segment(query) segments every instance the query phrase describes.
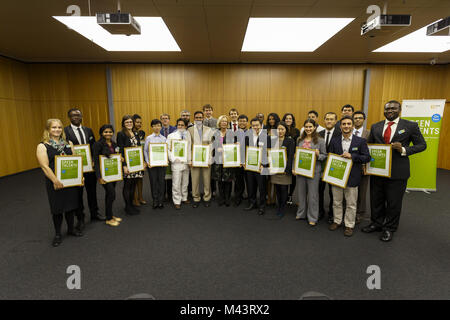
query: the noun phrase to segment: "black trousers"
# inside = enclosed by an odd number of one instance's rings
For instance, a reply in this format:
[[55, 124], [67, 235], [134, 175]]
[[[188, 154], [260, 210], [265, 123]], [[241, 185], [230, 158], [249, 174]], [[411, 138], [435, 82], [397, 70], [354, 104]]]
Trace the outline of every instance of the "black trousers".
[[131, 207], [133, 202], [137, 181], [138, 178], [124, 178], [123, 181], [123, 188], [122, 192], [126, 207], [126, 208]]
[[[55, 231], [55, 235], [61, 235], [61, 229], [63, 221], [63, 215], [62, 213], [60, 214], [56, 214], [52, 215], [53, 222]], [[74, 218], [76, 211], [77, 210], [72, 210], [74, 211], [69, 211], [64, 213], [64, 215], [66, 219], [68, 230], [68, 232], [72, 232], [74, 228]]]
[[242, 201], [244, 192], [245, 191], [245, 187], [247, 184], [247, 191], [248, 189], [247, 173], [243, 167], [240, 167], [236, 169], [235, 190], [234, 189], [235, 198], [235, 202]]
[[394, 180], [384, 177], [370, 176], [370, 194], [371, 216], [371, 220], [376, 226], [380, 227], [384, 230], [395, 232], [397, 230], [399, 223], [402, 206], [402, 201], [407, 185], [407, 180]]
[[288, 198], [288, 189], [289, 185], [283, 185], [275, 184], [277, 200], [278, 202], [278, 212], [283, 213], [285, 209], [287, 200]]
[[89, 209], [90, 211], [91, 219], [97, 216], [98, 212], [97, 197], [96, 190], [97, 178], [95, 172], [88, 172], [84, 174], [84, 187], [79, 188], [79, 200], [81, 205], [80, 208], [76, 214], [78, 220], [84, 221], [85, 214], [84, 213], [83, 188], [87, 189], [86, 190]]
[[264, 209], [266, 204], [267, 186], [267, 176], [260, 174], [256, 172], [247, 171], [248, 193], [248, 197], [250, 204], [257, 205], [257, 190], [259, 189], [260, 198], [259, 201], [259, 208]]
[[162, 204], [164, 200], [165, 188], [165, 177], [166, 167], [155, 167], [151, 168], [147, 168], [148, 174], [149, 172], [149, 177], [153, 202], [155, 204]]
[[292, 175], [292, 181], [290, 186], [289, 184], [289, 192], [288, 196], [292, 197], [296, 186], [296, 175]]
[[116, 196], [115, 190], [116, 182], [112, 182], [102, 185], [105, 191], [105, 215], [107, 220], [111, 220], [113, 216], [112, 208], [114, 200], [115, 200]]
[[169, 202], [172, 201], [172, 179], [169, 179], [165, 180], [165, 186], [167, 197], [167, 199]]
[[327, 185], [328, 185], [330, 202], [329, 203], [329, 211], [328, 215], [331, 217], [333, 217], [333, 203], [332, 186], [327, 183], [320, 180], [319, 185], [319, 212], [325, 212], [324, 207], [324, 192]]
[[[232, 183], [231, 181], [227, 182], [222, 181], [218, 181], [219, 197], [218, 202], [220, 203], [218, 204], [223, 204], [224, 202], [229, 204], [230, 203], [231, 195]], [[214, 183], [217, 181], [213, 180]]]

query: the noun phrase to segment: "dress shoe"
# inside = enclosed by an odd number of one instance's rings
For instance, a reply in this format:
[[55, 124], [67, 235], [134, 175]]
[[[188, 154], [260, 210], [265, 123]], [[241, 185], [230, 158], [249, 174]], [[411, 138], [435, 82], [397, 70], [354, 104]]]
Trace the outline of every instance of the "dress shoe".
[[319, 212], [318, 220], [322, 220], [325, 215], [325, 211], [321, 210]]
[[393, 233], [392, 231], [384, 230], [380, 238], [380, 240], [384, 242], [388, 242], [392, 240], [393, 238]]
[[140, 202], [139, 200], [140, 204], [144, 205], [148, 203], [144, 200], [140, 200]]
[[295, 216], [297, 217], [294, 219], [299, 220], [306, 220], [306, 217]]
[[110, 226], [115, 227], [115, 226], [119, 226], [119, 222], [114, 219], [110, 219], [112, 220], [107, 220], [105, 223]]
[[254, 204], [250, 204], [248, 207], [244, 208], [245, 211], [249, 211], [253, 209], [256, 209], [256, 206]]
[[118, 222], [121, 222], [122, 220], [122, 218], [117, 217], [113, 216], [112, 218]]
[[199, 204], [199, 202], [194, 201], [194, 203], [192, 205], [193, 208], [198, 208]]
[[154, 202], [152, 206], [152, 209], [157, 209], [158, 208], [158, 204]]
[[377, 227], [375, 224], [371, 224], [361, 229], [362, 232], [367, 233], [378, 232], [382, 231], [381, 227]]
[[174, 206], [176, 210], [180, 210], [181, 209], [181, 205], [177, 204], [174, 205]]
[[334, 231], [340, 227], [340, 225], [336, 223], [333, 222], [329, 227], [330, 232], [331, 231]]
[[333, 224], [334, 223], [334, 219], [333, 216], [329, 216], [328, 219], [328, 224]]
[[353, 228], [346, 227], [344, 232], [344, 236], [350, 237], [351, 235], [352, 237], [353, 232]]
[[56, 235], [53, 240], [52, 242], [52, 246], [54, 247], [58, 247], [62, 242], [62, 238], [61, 235]]
[[67, 234], [72, 236], [79, 237], [83, 236], [83, 233], [80, 231], [76, 229], [72, 230], [69, 230]]
[[205, 207], [210, 207], [211, 204], [210, 201], [205, 201], [204, 204]]
[[159, 209], [163, 209], [164, 207], [165, 206], [161, 203], [159, 203], [158, 207]]
[[264, 215], [265, 211], [265, 209], [261, 208], [258, 210], [258, 215]]
[[314, 227], [318, 224], [315, 222], [311, 222], [310, 220], [309, 225], [312, 227]]
[[189, 204], [192, 202], [189, 200], [185, 200], [187, 201], [182, 201], [183, 204]]

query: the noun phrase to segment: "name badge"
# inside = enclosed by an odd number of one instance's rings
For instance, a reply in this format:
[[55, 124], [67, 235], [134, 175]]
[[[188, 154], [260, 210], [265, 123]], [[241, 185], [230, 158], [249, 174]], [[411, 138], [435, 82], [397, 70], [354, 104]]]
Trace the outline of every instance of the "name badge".
[[403, 129], [398, 132], [399, 134], [403, 134], [405, 131], [405, 129]]
[[115, 150], [115, 152], [119, 153], [120, 152], [120, 148], [118, 147], [116, 147]]
[[358, 147], [354, 147], [353, 149], [352, 147], [352, 151], [357, 151], [358, 149]]
[[91, 136], [90, 135], [89, 140], [92, 140], [94, 138]]

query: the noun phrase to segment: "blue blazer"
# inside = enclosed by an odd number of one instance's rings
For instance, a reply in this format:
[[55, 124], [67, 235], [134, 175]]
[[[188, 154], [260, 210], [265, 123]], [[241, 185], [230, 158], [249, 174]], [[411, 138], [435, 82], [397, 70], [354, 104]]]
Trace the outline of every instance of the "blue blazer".
[[177, 130], [178, 129], [174, 126], [169, 125], [169, 131], [166, 137], [164, 130], [164, 127], [162, 127], [161, 132], [162, 135], [165, 136], [166, 140], [167, 138], [167, 136], [173, 132]]
[[[349, 178], [347, 183], [347, 187], [355, 187], [359, 186], [361, 180], [362, 172], [362, 164], [369, 162], [371, 158], [367, 143], [365, 139], [352, 135], [352, 139], [349, 151], [350, 155], [351, 153], [353, 163]], [[329, 152], [339, 155], [343, 154], [342, 143], [342, 133], [332, 138], [329, 144]]]

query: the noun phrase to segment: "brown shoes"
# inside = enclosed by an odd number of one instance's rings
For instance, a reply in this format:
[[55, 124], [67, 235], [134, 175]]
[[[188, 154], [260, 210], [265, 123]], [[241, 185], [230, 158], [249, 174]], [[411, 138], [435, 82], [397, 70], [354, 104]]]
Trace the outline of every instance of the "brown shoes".
[[331, 231], [334, 231], [340, 227], [340, 225], [336, 223], [333, 222], [329, 227], [330, 232]]
[[176, 204], [174, 205], [176, 210], [180, 210], [181, 206], [182, 205]]
[[352, 236], [353, 232], [353, 228], [346, 227], [344, 232], [344, 236], [348, 237]]
[[184, 204], [190, 204], [191, 203], [190, 200], [186, 200], [186, 201], [181, 202]]

